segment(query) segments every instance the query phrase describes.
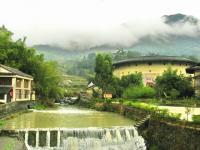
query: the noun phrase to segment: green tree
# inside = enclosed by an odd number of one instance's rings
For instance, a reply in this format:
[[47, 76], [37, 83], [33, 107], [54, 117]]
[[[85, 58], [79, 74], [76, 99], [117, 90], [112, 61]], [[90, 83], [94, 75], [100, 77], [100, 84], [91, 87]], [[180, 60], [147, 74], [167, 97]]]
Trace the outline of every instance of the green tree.
[[112, 93], [113, 97], [121, 97], [123, 92], [127, 87], [132, 86], [141, 86], [143, 85], [142, 78], [142, 74], [140, 73], [131, 74], [126, 76], [124, 76], [120, 79], [114, 76], [113, 77], [112, 70], [113, 72], [112, 63], [112, 58], [107, 54], [98, 54], [96, 57], [95, 76], [94, 83], [102, 89], [103, 93], [107, 92]]
[[120, 86], [124, 88], [124, 89], [130, 86], [142, 86], [143, 84], [142, 73], [133, 73], [135, 74], [125, 75], [127, 76], [122, 76], [121, 80], [120, 81]]
[[96, 54], [94, 53], [89, 53], [87, 57], [85, 56], [80, 60], [75, 60], [73, 63], [70, 59], [70, 62], [66, 61], [68, 62], [65, 63], [69, 65], [71, 62], [71, 66], [68, 67], [67, 72], [69, 74], [82, 76], [87, 78], [88, 79], [92, 77], [94, 77], [94, 72], [95, 64]]
[[113, 76], [112, 78], [112, 82], [111, 83], [114, 89], [114, 92], [112, 93], [114, 98], [117, 98], [122, 96], [123, 91], [123, 87], [121, 87], [120, 83], [120, 79], [116, 77]]
[[105, 92], [109, 92], [113, 90], [113, 87], [111, 86], [112, 80], [112, 69], [113, 71], [112, 66], [112, 59], [109, 55], [105, 54], [98, 54], [96, 57], [95, 74], [95, 84], [100, 87], [103, 91], [103, 93]]
[[183, 97], [189, 97], [193, 96], [194, 92], [194, 90], [192, 86], [192, 79], [190, 77], [186, 77], [183, 75], [178, 75], [176, 70], [172, 70], [171, 68], [168, 68], [162, 75], [157, 77], [156, 80], [156, 88], [158, 95], [162, 97], [163, 96], [168, 97], [168, 96], [172, 98]]
[[60, 96], [62, 96], [62, 91], [63, 91], [59, 85], [61, 81], [60, 72], [59, 72], [57, 64], [54, 62], [48, 62], [44, 61], [44, 59], [43, 55], [37, 55], [35, 49], [26, 46], [25, 43], [26, 38], [15, 41], [12, 40], [12, 36], [13, 34], [3, 26], [1, 27], [0, 28], [0, 63], [11, 67], [17, 68], [22, 71], [33, 76], [34, 78], [34, 91], [35, 89], [37, 95], [44, 99], [52, 98], [56, 98]]

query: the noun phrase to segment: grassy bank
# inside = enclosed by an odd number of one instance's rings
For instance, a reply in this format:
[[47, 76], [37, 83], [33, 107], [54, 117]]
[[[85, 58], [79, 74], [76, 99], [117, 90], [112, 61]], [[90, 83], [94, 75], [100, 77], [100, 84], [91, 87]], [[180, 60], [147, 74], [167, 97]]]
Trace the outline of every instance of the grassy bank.
[[116, 107], [112, 107], [113, 105], [118, 106], [124, 106], [135, 109], [145, 112], [145, 114], [150, 115], [151, 115], [151, 119], [156, 120], [167, 122], [180, 125], [183, 126], [188, 126], [200, 128], [199, 117], [198, 115], [193, 117], [195, 120], [191, 122], [189, 122], [186, 120], [181, 120], [181, 114], [179, 113], [170, 113], [168, 109], [158, 108], [156, 104], [151, 102], [147, 103], [145, 102], [148, 100], [141, 100], [115, 99], [111, 100], [101, 99], [93, 99], [88, 104], [84, 104], [88, 106], [87, 107], [95, 109], [101, 111], [108, 111], [119, 112], [120, 114], [124, 114], [123, 113], [123, 110], [119, 110], [120, 109]]
[[[160, 109], [154, 105], [152, 105], [142, 102], [135, 100], [131, 100], [117, 99], [113, 100], [99, 99], [94, 99], [90, 101], [90, 103], [84, 105], [87, 105], [87, 107], [95, 109], [101, 111], [109, 111], [118, 112], [121, 114], [123, 114], [123, 110], [117, 110], [120, 109], [120, 105], [122, 107], [128, 107], [134, 109], [136, 109], [142, 111], [147, 115], [151, 115], [154, 118], [162, 120], [177, 121], [181, 120], [180, 119], [180, 114], [177, 114], [171, 113], [166, 109]], [[119, 108], [117, 107], [115, 106], [119, 106]]]
[[200, 100], [194, 99], [180, 99], [176, 100], [170, 99], [164, 99], [160, 100], [156, 99], [143, 99], [139, 100], [139, 101], [149, 104], [157, 105], [168, 106], [189, 107], [200, 107]]
[[196, 99], [175, 99], [177, 100], [173, 99], [153, 99], [148, 98], [144, 99], [112, 99], [113, 102], [122, 102], [126, 101], [135, 102], [141, 102], [152, 105], [161, 106], [170, 106], [185, 107], [200, 107], [200, 100]]

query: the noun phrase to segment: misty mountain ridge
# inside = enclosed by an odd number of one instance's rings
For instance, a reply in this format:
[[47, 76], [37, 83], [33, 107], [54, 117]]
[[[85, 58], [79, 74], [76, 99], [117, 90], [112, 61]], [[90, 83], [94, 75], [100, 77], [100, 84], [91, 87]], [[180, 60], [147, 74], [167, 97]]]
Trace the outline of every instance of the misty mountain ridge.
[[[171, 33], [172, 34], [162, 35], [156, 35], [156, 37], [150, 36], [148, 35], [140, 39], [139, 42], [135, 43], [130, 47], [124, 49], [132, 51], [137, 51], [141, 53], [143, 54], [141, 55], [146, 55], [149, 53], [155, 53], [161, 55], [173, 55], [177, 56], [188, 55], [194, 55], [198, 57], [200, 57], [200, 34], [196, 36], [178, 35]], [[61, 60], [69, 59], [80, 58], [93, 52], [114, 52], [118, 49], [124, 47], [119, 47], [117, 44], [116, 46], [102, 45], [95, 46], [84, 50], [70, 50], [56, 46], [49, 45], [45, 45], [41, 44], [42, 45], [34, 45], [33, 47], [37, 49], [38, 53], [42, 53], [44, 54], [46, 59], [54, 60], [58, 60], [63, 61]], [[190, 16], [182, 14], [174, 14], [172, 15], [166, 15], [162, 16], [162, 18], [165, 24], [169, 26], [180, 25], [189, 24], [193, 26], [197, 29], [197, 33], [199, 33], [199, 28], [200, 20], [192, 16]]]
[[50, 60], [55, 60], [61, 62], [65, 61], [66, 60], [77, 59], [84, 58], [82, 57], [86, 56], [91, 53], [106, 52], [112, 52], [116, 50], [114, 50], [109, 48], [105, 46], [104, 46], [100, 48], [98, 47], [97, 49], [96, 47], [94, 48], [83, 50], [71, 50], [63, 48], [58, 46], [54, 46], [46, 44], [41, 44], [37, 45], [34, 45], [33, 48], [37, 49], [37, 53], [42, 54], [44, 54], [45, 59]]
[[169, 15], [165, 15], [161, 18], [163, 18], [165, 23], [171, 25], [179, 23], [185, 24], [183, 23], [189, 23], [195, 25], [197, 25], [199, 23], [199, 19], [195, 18], [195, 17], [182, 14], [178, 13], [179, 14]]

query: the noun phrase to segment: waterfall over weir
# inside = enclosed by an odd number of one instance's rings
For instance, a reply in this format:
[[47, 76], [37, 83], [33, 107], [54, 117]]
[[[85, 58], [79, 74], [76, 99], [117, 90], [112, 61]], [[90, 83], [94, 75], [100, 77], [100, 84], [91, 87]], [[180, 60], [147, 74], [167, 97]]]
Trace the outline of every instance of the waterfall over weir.
[[[132, 126], [124, 126], [124, 127], [102, 128], [77, 128], [47, 129], [27, 129], [19, 130], [19, 132], [24, 133], [25, 137], [25, 143], [28, 149], [29, 150], [146, 150], [146, 148], [144, 140], [140, 135], [139, 137], [137, 130]], [[42, 139], [45, 140], [45, 145], [41, 146], [40, 144]], [[41, 132], [45, 133], [45, 138], [41, 138], [40, 135]], [[28, 138], [32, 138], [34, 137], [33, 141], [35, 141], [31, 145], [29, 141], [32, 141]], [[35, 132], [35, 136], [31, 135], [31, 136], [28, 134]], [[53, 131], [56, 136], [56, 137], [51, 135], [52, 133]], [[51, 144], [54, 143], [54, 145]]]

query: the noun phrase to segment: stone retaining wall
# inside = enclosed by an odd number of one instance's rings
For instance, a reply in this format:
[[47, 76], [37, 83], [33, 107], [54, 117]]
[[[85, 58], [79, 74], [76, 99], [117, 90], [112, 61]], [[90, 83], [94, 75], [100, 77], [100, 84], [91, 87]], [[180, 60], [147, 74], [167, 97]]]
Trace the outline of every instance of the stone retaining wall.
[[163, 122], [156, 120], [150, 120], [149, 123], [148, 128], [147, 128], [142, 132], [141, 132], [143, 137], [144, 137], [147, 142], [148, 146], [155, 150], [200, 150], [200, 129], [196, 128], [189, 127], [185, 126], [177, 125], [165, 122]]
[[[178, 125], [167, 122], [165, 122], [158, 120], [154, 120], [154, 119], [150, 117], [150, 119], [143, 122], [138, 126], [136, 125], [138, 129], [139, 134], [142, 135], [146, 142], [147, 148], [147, 149], [154, 150], [200, 150], [200, 129], [196, 128]], [[115, 104], [109, 103], [110, 104], [96, 103], [91, 103], [90, 105], [88, 101], [85, 105], [97, 110], [108, 111], [116, 112], [127, 117], [135, 120], [140, 122], [140, 120], [145, 118], [145, 116], [148, 116], [148, 112], [144, 110], [127, 106], [124, 106], [119, 104]]]
[[[147, 144], [146, 144], [148, 149], [159, 150], [200, 150], [200, 129], [186, 126], [177, 125], [172, 123], [160, 121], [161, 120], [154, 120], [153, 118], [149, 118], [151, 119], [145, 121], [138, 125], [138, 131], [140, 135], [142, 135], [145, 140]], [[127, 117], [135, 120], [139, 123], [142, 118], [144, 119], [148, 114], [145, 110], [143, 110], [127, 106], [125, 106], [118, 104], [109, 104], [108, 108], [105, 110], [109, 111], [112, 110], [113, 112], [117, 112]]]
[[147, 111], [136, 108], [133, 109], [133, 108], [129, 106], [125, 106], [119, 103], [107, 103], [99, 102], [95, 103], [87, 101], [79, 101], [78, 105], [85, 107], [94, 109], [100, 111], [102, 111], [115, 112], [125, 116], [136, 121], [139, 121], [144, 118], [148, 116], [146, 115], [150, 115], [149, 114]]
[[36, 101], [16, 101], [18, 102], [13, 102], [5, 104], [0, 105], [0, 119], [5, 117], [13, 113], [17, 113], [16, 112], [25, 110], [31, 108], [35, 105]]

